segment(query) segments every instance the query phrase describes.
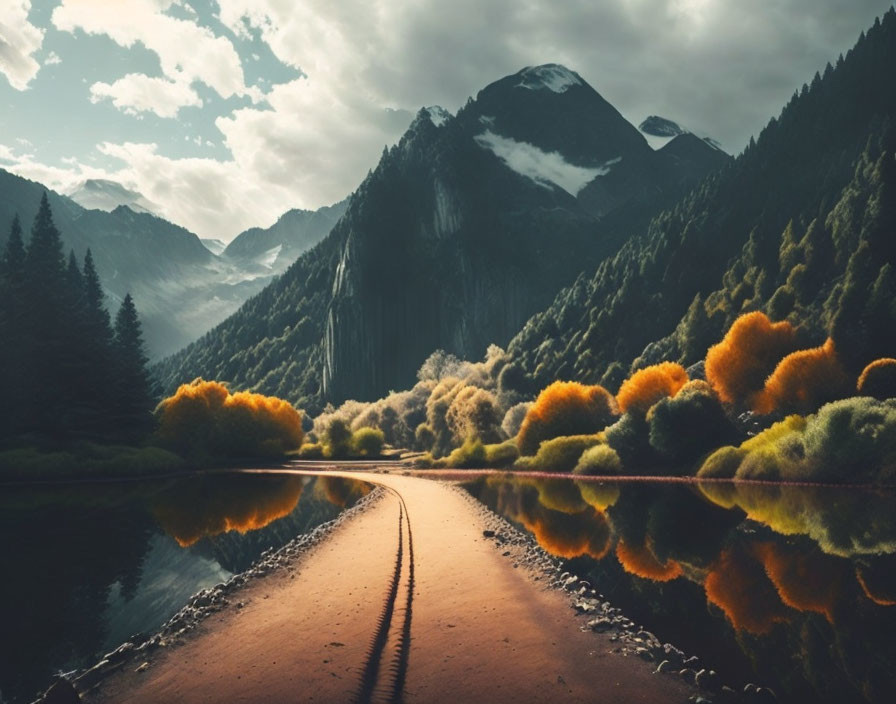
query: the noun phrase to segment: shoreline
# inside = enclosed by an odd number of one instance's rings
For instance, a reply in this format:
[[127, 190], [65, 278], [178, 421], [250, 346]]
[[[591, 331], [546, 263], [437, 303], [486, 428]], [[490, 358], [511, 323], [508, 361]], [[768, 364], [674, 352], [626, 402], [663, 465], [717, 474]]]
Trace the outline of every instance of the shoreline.
[[[671, 643], [662, 643], [651, 633], [639, 627], [588, 583], [563, 570], [561, 559], [552, 556], [539, 546], [532, 535], [516, 528], [507, 520], [493, 512], [460, 487], [442, 483], [443, 487], [460, 496], [484, 528], [481, 536], [513, 570], [519, 570], [533, 586], [561, 596], [578, 629], [591, 635], [597, 645], [599, 638], [607, 638], [609, 658], [642, 660], [652, 674], [666, 674], [670, 685], [684, 686], [695, 692], [690, 701], [710, 702], [775, 701], [770, 690], [753, 687], [753, 696], [747, 697], [724, 685], [716, 673], [700, 666], [699, 657], [687, 655]], [[193, 631], [210, 617], [228, 608], [242, 610], [244, 603], [239, 596], [262, 577], [291, 573], [313, 556], [314, 548], [325, 545], [336, 529], [377, 505], [392, 490], [363, 472], [351, 472], [353, 478], [373, 483], [377, 488], [335, 519], [309, 533], [298, 536], [277, 551], [264, 553], [249, 569], [214, 587], [196, 594], [156, 633], [139, 643], [126, 642], [108, 654], [92, 667], [78, 674], [73, 681], [76, 688], [89, 696], [108, 680], [125, 671], [144, 672], [151, 666], [152, 657], [162, 651], [176, 652], [178, 648], [191, 642]], [[259, 468], [245, 473], [267, 473]], [[311, 474], [303, 469], [290, 473]], [[270, 473], [285, 473], [291, 470], [281, 469]], [[463, 472], [462, 478], [477, 474]]]

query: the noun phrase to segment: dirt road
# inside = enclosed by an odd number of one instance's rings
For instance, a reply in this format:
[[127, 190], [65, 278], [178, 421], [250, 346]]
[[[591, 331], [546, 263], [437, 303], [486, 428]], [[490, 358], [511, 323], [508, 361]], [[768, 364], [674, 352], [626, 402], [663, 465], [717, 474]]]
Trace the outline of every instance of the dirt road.
[[157, 650], [141, 673], [131, 663], [84, 698], [89, 701], [142, 703], [257, 702], [575, 702], [652, 703], [685, 702], [691, 693], [680, 680], [653, 674], [654, 664], [615, 654], [608, 636], [583, 631], [564, 594], [548, 589], [502, 556], [493, 543], [483, 538], [483, 520], [471, 500], [452, 488], [431, 480], [386, 474], [343, 474], [381, 484], [388, 489], [382, 499], [344, 524], [289, 571], [282, 570], [255, 581], [231, 597], [231, 606], [207, 620], [180, 645]]

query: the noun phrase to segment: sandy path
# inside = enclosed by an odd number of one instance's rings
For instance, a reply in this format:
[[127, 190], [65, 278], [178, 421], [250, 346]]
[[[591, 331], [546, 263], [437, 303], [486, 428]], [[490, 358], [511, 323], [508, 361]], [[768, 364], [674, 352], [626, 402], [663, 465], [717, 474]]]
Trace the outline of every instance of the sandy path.
[[482, 521], [465, 497], [437, 482], [404, 476], [344, 473], [350, 476], [381, 483], [391, 490], [371, 508], [337, 528], [327, 540], [304, 557], [294, 572], [280, 571], [252, 583], [230, 599], [246, 603], [211, 616], [183, 645], [156, 651], [146, 672], [134, 673], [134, 664], [106, 680], [87, 700], [98, 702], [337, 702], [362, 701], [451, 702], [685, 702], [690, 692], [679, 680], [652, 674], [653, 664], [611, 653], [613, 645], [606, 636], [583, 632], [564, 595], [545, 588], [511, 565], [482, 534]]

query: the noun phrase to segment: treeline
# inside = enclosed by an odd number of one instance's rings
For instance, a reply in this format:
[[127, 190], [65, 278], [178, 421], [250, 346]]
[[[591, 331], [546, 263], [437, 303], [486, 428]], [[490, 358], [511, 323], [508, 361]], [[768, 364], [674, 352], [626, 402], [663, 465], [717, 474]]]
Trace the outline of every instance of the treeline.
[[892, 349], [895, 312], [885, 302], [894, 298], [894, 142], [893, 119], [896, 114], [896, 85], [887, 75], [896, 58], [896, 11], [890, 9], [845, 57], [815, 76], [732, 164], [728, 165], [651, 223], [646, 235], [631, 239], [616, 255], [560, 293], [546, 311], [533, 317], [508, 346], [518, 390], [531, 394], [556, 379], [571, 379], [615, 389], [630, 372], [667, 359], [689, 366], [744, 312], [761, 310], [777, 321], [787, 317], [815, 341], [832, 335], [854, 372], [860, 371], [861, 346]]
[[113, 322], [105, 307], [103, 290], [89, 249], [81, 263], [72, 251], [67, 258], [45, 193], [26, 242], [18, 217], [14, 218], [0, 261], [0, 386], [4, 392], [4, 402], [0, 408], [0, 441], [5, 445], [45, 443], [64, 444], [79, 440], [134, 443], [145, 437], [152, 429], [153, 390], [146, 364], [140, 323], [131, 295], [125, 295]]

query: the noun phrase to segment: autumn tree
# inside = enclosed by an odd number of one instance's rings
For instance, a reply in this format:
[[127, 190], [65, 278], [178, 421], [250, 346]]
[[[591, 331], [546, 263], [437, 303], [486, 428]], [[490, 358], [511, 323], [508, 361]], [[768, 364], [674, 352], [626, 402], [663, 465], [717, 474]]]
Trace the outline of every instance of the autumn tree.
[[754, 397], [753, 410], [763, 415], [776, 411], [787, 412], [811, 413], [825, 403], [842, 397], [848, 392], [849, 384], [847, 376], [838, 358], [833, 340], [829, 338], [822, 346], [789, 354], [781, 360], [767, 380], [762, 391]]
[[247, 392], [232, 393], [220, 382], [196, 379], [192, 383], [181, 385], [174, 395], [163, 400], [155, 411], [158, 424], [156, 438], [163, 446], [199, 461], [206, 461], [211, 458], [244, 457], [276, 457], [300, 446], [304, 436], [302, 429], [302, 415], [291, 404], [278, 398]]
[[576, 382], [564, 382], [558, 381], [545, 388], [528, 411], [523, 421], [517, 440], [520, 452], [525, 455], [534, 455], [542, 441], [562, 436], [585, 435], [596, 433], [612, 422], [618, 413], [616, 403], [612, 395], [600, 385], [587, 386]]
[[733, 324], [721, 342], [710, 348], [706, 357], [705, 367], [707, 380], [717, 392], [722, 401], [739, 408], [752, 408], [765, 385], [765, 380], [782, 358], [797, 348], [796, 330], [786, 321], [772, 323], [766, 315], [760, 312], [752, 312], [741, 316]]
[[881, 358], [867, 365], [862, 372], [857, 383], [857, 390], [860, 396], [870, 396], [883, 400], [889, 398], [896, 398], [896, 359], [890, 358]]
[[680, 364], [669, 362], [665, 362], [649, 366], [638, 371], [622, 384], [616, 397], [620, 410], [624, 413], [646, 414], [652, 406], [663, 398], [672, 397], [688, 382], [688, 376], [686, 371]]

